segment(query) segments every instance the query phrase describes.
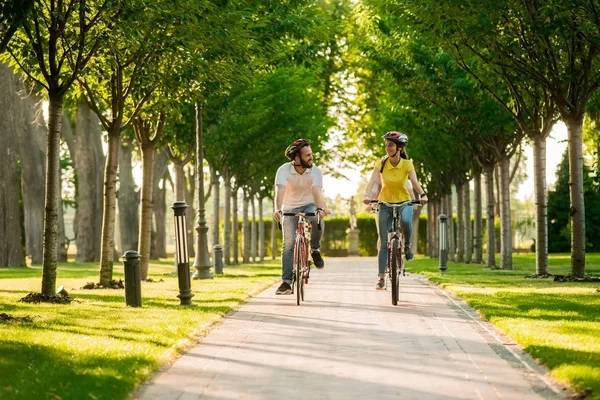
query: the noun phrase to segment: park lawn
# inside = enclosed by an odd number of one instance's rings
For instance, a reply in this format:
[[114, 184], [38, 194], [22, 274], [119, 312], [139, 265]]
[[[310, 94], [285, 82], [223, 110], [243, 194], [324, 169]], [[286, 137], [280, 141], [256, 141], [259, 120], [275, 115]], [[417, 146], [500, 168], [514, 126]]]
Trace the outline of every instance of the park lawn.
[[[448, 263], [448, 270], [442, 274], [438, 271], [439, 261], [431, 259], [421, 258], [408, 265], [411, 272], [428, 274], [428, 279], [466, 301], [472, 307], [480, 312], [483, 317], [509, 335], [531, 355], [547, 367], [554, 378], [568, 384], [577, 391], [592, 390], [589, 398], [600, 399], [600, 282], [590, 283], [561, 283], [548, 279], [529, 279], [524, 276], [535, 273], [535, 258], [533, 254], [513, 256], [514, 269], [510, 271], [485, 269], [482, 265]], [[550, 254], [550, 273], [565, 275], [570, 272], [570, 256], [565, 254]], [[600, 276], [600, 254], [586, 254], [586, 273], [596, 277]]]
[[[163, 365], [173, 360], [179, 353], [193, 345], [196, 339], [241, 303], [277, 281], [280, 274], [279, 262], [268, 262], [264, 265], [249, 265], [225, 268], [223, 275], [210, 280], [192, 280], [193, 306], [179, 306], [177, 278], [167, 275], [174, 270], [173, 262], [151, 262], [149, 276], [154, 282], [142, 282], [142, 308], [125, 307], [124, 289], [81, 290], [87, 282], [98, 282], [98, 263], [58, 264], [57, 286], [63, 285], [75, 300], [67, 305], [22, 303], [18, 301], [31, 292], [41, 292], [41, 266], [19, 269], [0, 269], [0, 311], [12, 317], [34, 317], [32, 322], [0, 321], [0, 399], [105, 399], [109, 400], [126, 399], [135, 388]], [[123, 267], [115, 264], [113, 279], [123, 279]]]

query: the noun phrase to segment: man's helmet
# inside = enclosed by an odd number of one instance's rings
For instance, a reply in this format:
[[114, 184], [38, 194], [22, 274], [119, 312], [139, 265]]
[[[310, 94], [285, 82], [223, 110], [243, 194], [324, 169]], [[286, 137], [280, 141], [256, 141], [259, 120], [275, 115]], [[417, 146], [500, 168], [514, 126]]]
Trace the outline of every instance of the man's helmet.
[[285, 155], [288, 159], [293, 160], [294, 160], [296, 154], [302, 147], [310, 145], [310, 141], [307, 139], [297, 139], [288, 146], [285, 151]]
[[408, 138], [407, 135], [403, 134], [404, 133], [394, 131], [390, 131], [383, 136], [384, 139], [386, 139], [390, 140], [399, 146], [406, 146], [408, 142]]

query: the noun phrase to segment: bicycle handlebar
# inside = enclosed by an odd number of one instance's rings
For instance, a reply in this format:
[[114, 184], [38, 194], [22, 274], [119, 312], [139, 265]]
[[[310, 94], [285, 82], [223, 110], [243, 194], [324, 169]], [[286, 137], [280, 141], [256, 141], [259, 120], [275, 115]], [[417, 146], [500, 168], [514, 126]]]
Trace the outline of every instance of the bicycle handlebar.
[[395, 208], [403, 207], [410, 204], [411, 205], [421, 205], [420, 200], [409, 200], [397, 203], [389, 203], [384, 201], [378, 200], [370, 200], [370, 204], [382, 204], [388, 206], [386, 207]]
[[[317, 218], [317, 224], [318, 230], [322, 230], [321, 223], [320, 213], [283, 213], [282, 211], [282, 216], [295, 216], [293, 217], [300, 216], [305, 217], [316, 216]], [[279, 230], [282, 230], [281, 220], [279, 221], [278, 222], [278, 226]]]
[[[375, 202], [379, 203], [391, 208], [396, 208], [403, 207], [409, 205], [421, 204], [419, 200], [409, 200], [397, 203], [390, 203], [383, 201], [379, 200], [375, 200]], [[373, 201], [374, 200], [370, 201], [373, 202]]]

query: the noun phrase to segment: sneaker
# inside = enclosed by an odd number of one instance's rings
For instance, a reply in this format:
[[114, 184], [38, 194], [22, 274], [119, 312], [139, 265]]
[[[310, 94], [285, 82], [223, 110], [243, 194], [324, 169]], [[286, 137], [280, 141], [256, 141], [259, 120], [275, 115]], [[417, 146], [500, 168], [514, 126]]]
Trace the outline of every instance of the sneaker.
[[407, 261], [412, 261], [415, 257], [410, 247], [408, 246], [406, 246], [405, 249], [405, 257]]
[[319, 250], [313, 250], [311, 253], [312, 258], [314, 263], [317, 268], [323, 268], [324, 266], [324, 261], [321, 255]]
[[376, 290], [384, 290], [385, 288], [385, 283], [384, 279], [379, 279], [377, 284], [376, 285]]
[[276, 292], [276, 295], [289, 295], [292, 293], [292, 289], [290, 284], [286, 282], [282, 282]]

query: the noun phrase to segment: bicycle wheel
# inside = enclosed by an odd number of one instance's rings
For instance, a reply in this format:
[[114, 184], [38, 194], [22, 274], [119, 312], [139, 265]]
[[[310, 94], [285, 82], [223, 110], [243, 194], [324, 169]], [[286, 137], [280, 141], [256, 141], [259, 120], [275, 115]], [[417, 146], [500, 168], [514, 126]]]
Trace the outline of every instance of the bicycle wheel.
[[297, 305], [299, 305], [303, 297], [303, 283], [302, 266], [304, 257], [302, 253], [302, 248], [303, 244], [301, 240], [296, 241], [296, 263], [295, 268], [296, 280], [295, 285], [296, 283], [296, 289]]
[[392, 297], [392, 304], [397, 305], [399, 294], [399, 262], [398, 251], [399, 243], [398, 239], [392, 239], [391, 246], [391, 275]]

